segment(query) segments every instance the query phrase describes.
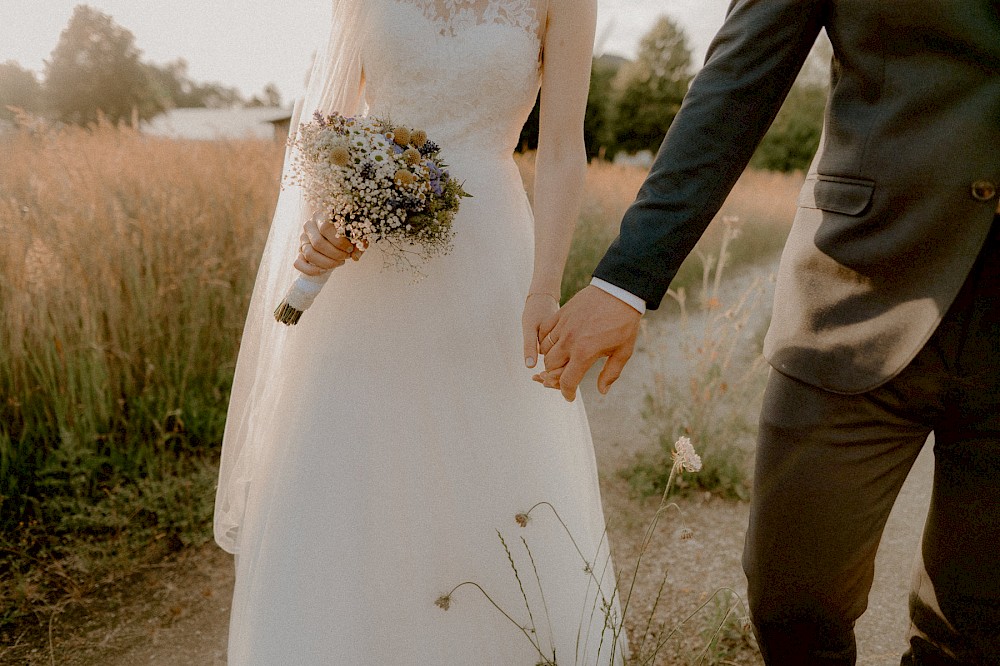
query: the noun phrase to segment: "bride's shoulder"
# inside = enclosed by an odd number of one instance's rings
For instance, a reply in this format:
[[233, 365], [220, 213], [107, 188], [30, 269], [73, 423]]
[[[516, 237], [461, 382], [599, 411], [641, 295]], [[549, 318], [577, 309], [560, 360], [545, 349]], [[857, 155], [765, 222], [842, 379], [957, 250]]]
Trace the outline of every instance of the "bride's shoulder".
[[587, 20], [596, 20], [598, 5], [598, 0], [540, 0], [539, 3], [542, 15], [550, 21], [554, 19], [565, 20], [572, 18]]
[[555, 25], [568, 25], [575, 29], [596, 23], [597, 18], [598, 0], [540, 0], [542, 21], [543, 26], [551, 27]]

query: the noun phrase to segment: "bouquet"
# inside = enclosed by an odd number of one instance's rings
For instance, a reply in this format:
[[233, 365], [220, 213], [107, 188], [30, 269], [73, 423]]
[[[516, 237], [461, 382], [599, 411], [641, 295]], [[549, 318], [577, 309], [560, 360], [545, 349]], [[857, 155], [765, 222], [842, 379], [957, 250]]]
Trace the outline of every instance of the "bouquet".
[[[290, 143], [296, 149], [288, 179], [303, 188], [305, 200], [318, 210], [327, 212], [338, 233], [360, 248], [381, 240], [379, 248], [398, 264], [416, 270], [413, 257], [425, 261], [438, 254], [446, 254], [451, 248], [453, 219], [459, 208], [461, 198], [470, 196], [450, 174], [441, 159], [439, 146], [428, 138], [426, 132], [392, 124], [389, 120], [376, 117], [346, 117], [336, 113], [326, 116], [316, 111], [311, 122], [302, 125]], [[274, 313], [276, 320], [287, 325], [295, 325], [329, 278], [330, 271], [318, 276], [299, 276]]]

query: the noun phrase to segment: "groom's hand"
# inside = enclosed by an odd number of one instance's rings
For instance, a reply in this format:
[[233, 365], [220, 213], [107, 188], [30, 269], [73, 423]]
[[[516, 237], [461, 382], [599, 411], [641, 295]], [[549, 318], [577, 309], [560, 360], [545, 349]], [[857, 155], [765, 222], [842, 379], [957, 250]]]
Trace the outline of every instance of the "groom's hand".
[[544, 356], [545, 371], [534, 376], [535, 380], [547, 386], [560, 389], [566, 401], [574, 401], [579, 384], [590, 367], [600, 358], [608, 357], [598, 379], [598, 389], [604, 395], [618, 378], [633, 352], [638, 333], [641, 314], [623, 301], [594, 286], [587, 286], [539, 327], [539, 350]]

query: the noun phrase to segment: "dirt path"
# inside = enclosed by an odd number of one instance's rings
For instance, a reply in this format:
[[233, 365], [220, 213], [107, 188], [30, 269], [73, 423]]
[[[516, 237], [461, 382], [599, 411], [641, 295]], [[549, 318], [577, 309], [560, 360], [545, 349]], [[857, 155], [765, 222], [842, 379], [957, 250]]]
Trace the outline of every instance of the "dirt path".
[[[118, 631], [132, 634], [133, 646], [113, 658], [96, 650], [84, 663], [129, 666], [153, 664], [160, 666], [224, 665], [229, 602], [232, 587], [231, 560], [226, 554], [210, 544], [162, 579], [160, 588], [150, 590], [151, 612], [121, 618]], [[868, 611], [858, 624], [859, 666], [885, 666], [896, 663], [905, 647], [906, 603], [909, 575], [928, 501], [932, 457], [928, 449], [921, 455], [902, 492], [888, 524], [878, 556], [875, 580]], [[683, 583], [675, 586], [686, 598], [682, 605], [685, 612], [720, 585], [733, 585], [741, 592], [746, 588], [739, 562], [748, 505], [711, 500], [707, 503], [688, 503], [689, 515], [697, 516], [696, 539], [686, 548], [662, 548], [647, 560], [655, 567], [678, 556], [686, 561]], [[628, 524], [645, 524], [650, 508], [640, 512], [628, 495], [624, 481], [615, 477], [605, 486], [605, 502], [609, 518], [629, 514]], [[626, 445], [602, 427], [601, 451], [610, 458]], [[592, 419], [621, 407], [614, 396], [604, 400], [591, 399]], [[615, 535], [617, 545], [623, 536], [620, 526]], [[753, 658], [744, 663], [760, 663]]]

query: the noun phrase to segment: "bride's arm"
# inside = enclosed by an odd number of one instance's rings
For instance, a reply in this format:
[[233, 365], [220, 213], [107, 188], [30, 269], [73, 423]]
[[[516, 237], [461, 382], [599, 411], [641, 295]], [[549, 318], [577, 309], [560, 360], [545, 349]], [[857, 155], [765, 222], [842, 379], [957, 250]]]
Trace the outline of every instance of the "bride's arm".
[[524, 350], [526, 365], [533, 368], [537, 361], [537, 335], [539, 324], [557, 310], [563, 273], [579, 211], [587, 164], [583, 128], [589, 86], [597, 8], [596, 0], [549, 0], [547, 23], [544, 32], [539, 134], [534, 191], [535, 242], [533, 277], [523, 316]]

